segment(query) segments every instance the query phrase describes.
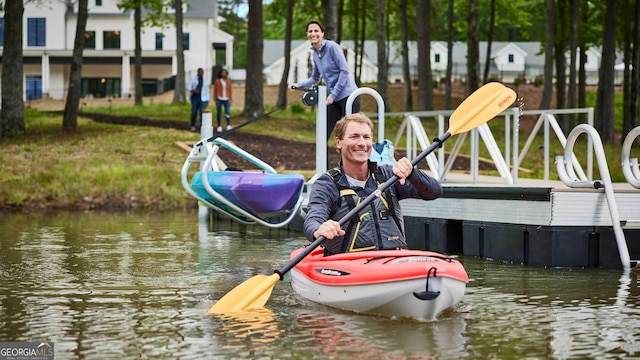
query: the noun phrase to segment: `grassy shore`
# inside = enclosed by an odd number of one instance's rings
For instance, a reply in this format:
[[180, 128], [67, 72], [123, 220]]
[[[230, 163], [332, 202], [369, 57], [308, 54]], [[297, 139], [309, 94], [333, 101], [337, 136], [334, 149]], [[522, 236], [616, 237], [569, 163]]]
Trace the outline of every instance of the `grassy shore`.
[[26, 109], [25, 114], [26, 135], [10, 139], [0, 139], [0, 170], [3, 175], [0, 179], [0, 206], [6, 210], [58, 209], [134, 209], [138, 208], [163, 210], [187, 208], [194, 205], [194, 201], [186, 195], [179, 181], [179, 175], [186, 153], [173, 144], [177, 141], [198, 140], [198, 134], [178, 130], [104, 124], [82, 118], [78, 120], [79, 134], [67, 135], [61, 132], [62, 115], [58, 115]]
[[[84, 118], [78, 120], [78, 133], [71, 136], [61, 132], [62, 114], [25, 109], [26, 134], [20, 137], [0, 139], [0, 209], [21, 211], [46, 209], [101, 210], [126, 210], [135, 209], [171, 210], [195, 208], [196, 202], [181, 188], [180, 171], [188, 154], [174, 143], [178, 141], [198, 141], [199, 134], [182, 130], [140, 126], [128, 126], [100, 123]], [[315, 114], [308, 109], [292, 106], [245, 127], [242, 131], [307, 142], [315, 142]], [[84, 108], [86, 112], [101, 112], [124, 116], [143, 116], [150, 119], [188, 121], [185, 115], [189, 113], [189, 104], [173, 105], [166, 104], [140, 107], [104, 108]], [[532, 145], [521, 166], [529, 171], [521, 173], [522, 177], [543, 178], [543, 140], [541, 132]], [[625, 181], [620, 166], [620, 146], [605, 146], [611, 174], [614, 181]], [[401, 118], [385, 119], [386, 134], [393, 140], [401, 124]], [[504, 144], [503, 121], [490, 121], [498, 144]], [[576, 145], [576, 156], [585, 164], [586, 135]], [[563, 154], [562, 146], [555, 140], [550, 149], [551, 163], [555, 156]], [[427, 133], [433, 137], [437, 131], [436, 124], [427, 124]], [[238, 125], [243, 120], [238, 117], [239, 109], [233, 109], [231, 113]], [[480, 157], [491, 157], [482, 143]], [[462, 148], [461, 153], [468, 153], [469, 141]], [[404, 137], [396, 144], [399, 149], [404, 146]], [[521, 147], [529, 134], [525, 133], [521, 137]], [[454, 146], [452, 141], [447, 146], [448, 151]], [[551, 177], [557, 178], [552, 166]], [[599, 178], [596, 168], [594, 177]]]

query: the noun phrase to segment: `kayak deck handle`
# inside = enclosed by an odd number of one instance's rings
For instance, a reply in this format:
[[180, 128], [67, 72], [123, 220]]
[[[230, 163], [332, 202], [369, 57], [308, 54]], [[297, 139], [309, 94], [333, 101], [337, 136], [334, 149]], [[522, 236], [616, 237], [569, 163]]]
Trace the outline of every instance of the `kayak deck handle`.
[[432, 300], [436, 298], [440, 295], [440, 291], [429, 291], [429, 278], [432, 277], [436, 277], [437, 268], [436, 267], [432, 267], [427, 271], [426, 284], [426, 288], [424, 292], [414, 292], [413, 295], [417, 298], [421, 300]]

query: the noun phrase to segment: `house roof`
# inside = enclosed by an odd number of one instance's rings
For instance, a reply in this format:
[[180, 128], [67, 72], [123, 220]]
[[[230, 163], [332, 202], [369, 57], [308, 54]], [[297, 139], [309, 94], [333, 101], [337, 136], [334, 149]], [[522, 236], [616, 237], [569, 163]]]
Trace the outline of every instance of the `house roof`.
[[191, 0], [183, 2], [188, 5], [187, 10], [184, 14], [184, 18], [209, 18], [213, 19], [216, 13], [216, 1], [206, 0]]

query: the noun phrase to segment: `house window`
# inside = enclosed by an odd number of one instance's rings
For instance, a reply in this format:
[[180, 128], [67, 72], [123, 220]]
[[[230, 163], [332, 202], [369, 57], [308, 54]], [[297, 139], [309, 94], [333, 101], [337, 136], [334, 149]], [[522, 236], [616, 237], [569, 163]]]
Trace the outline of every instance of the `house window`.
[[109, 97], [121, 97], [121, 78], [113, 78], [103, 77], [101, 78], [81, 78], [81, 95], [84, 97], [102, 98]]
[[184, 50], [189, 50], [190, 48], [190, 40], [189, 33], [183, 33], [183, 44]]
[[163, 34], [161, 33], [155, 33], [155, 49], [158, 50], [162, 50], [163, 48]]
[[514, 54], [508, 54], [508, 63], [514, 63]]
[[95, 49], [96, 41], [95, 35], [95, 31], [86, 31], [85, 33], [84, 46], [85, 49]]
[[437, 53], [436, 52], [434, 60], [436, 64], [437, 63], [440, 63], [440, 55], [441, 54]]
[[46, 18], [28, 18], [27, 25], [27, 46], [46, 46]]
[[4, 41], [3, 43], [4, 37], [4, 30], [5, 26], [4, 17], [2, 18], [0, 18], [0, 46], [4, 46]]
[[95, 6], [102, 6], [102, 0], [96, 0], [95, 2]]
[[104, 31], [103, 34], [103, 48], [106, 49], [120, 49], [120, 32], [118, 31]]

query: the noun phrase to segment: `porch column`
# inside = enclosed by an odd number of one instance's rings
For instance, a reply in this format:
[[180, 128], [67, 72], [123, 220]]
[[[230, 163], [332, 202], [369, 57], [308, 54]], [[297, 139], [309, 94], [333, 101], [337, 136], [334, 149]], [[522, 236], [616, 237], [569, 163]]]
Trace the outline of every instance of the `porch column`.
[[130, 56], [125, 51], [125, 53], [122, 59], [122, 70], [121, 93], [121, 98], [127, 98], [131, 95], [130, 92], [131, 85], [130, 68]]
[[49, 55], [45, 53], [42, 55], [41, 68], [41, 74], [42, 98], [50, 98], [50, 72]]
[[226, 58], [225, 63], [226, 61], [226, 67], [230, 72], [233, 68], [233, 40], [229, 40], [226, 44], [226, 51], [225, 49]]

